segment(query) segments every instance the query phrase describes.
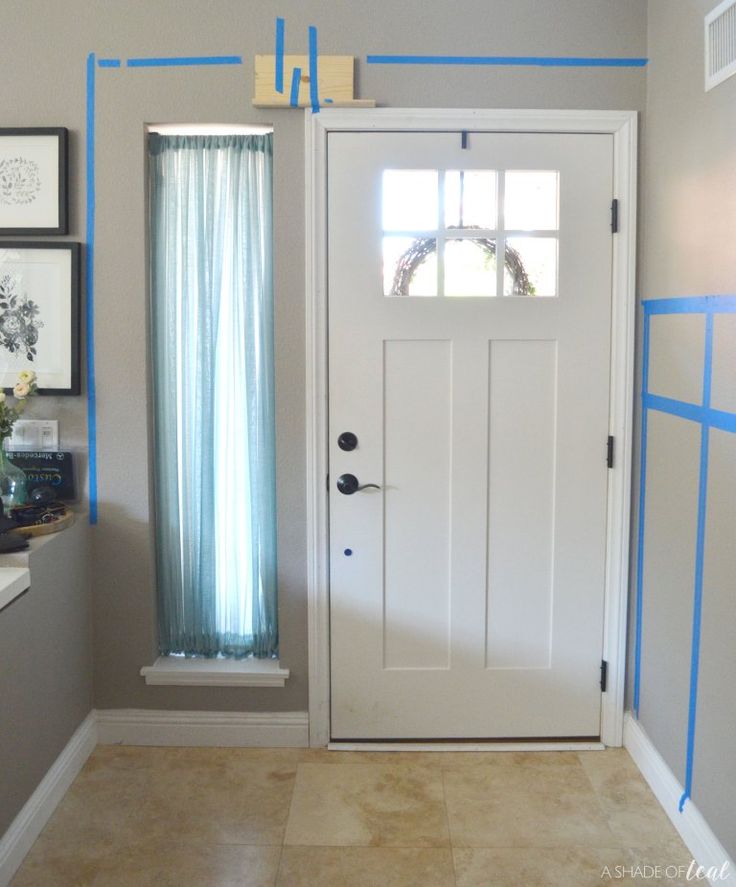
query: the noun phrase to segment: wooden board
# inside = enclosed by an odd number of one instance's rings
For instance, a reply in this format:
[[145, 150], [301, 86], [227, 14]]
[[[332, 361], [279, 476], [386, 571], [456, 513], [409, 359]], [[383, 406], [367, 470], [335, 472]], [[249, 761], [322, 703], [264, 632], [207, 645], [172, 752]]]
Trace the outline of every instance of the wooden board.
[[[276, 55], [256, 55], [255, 60], [255, 94], [252, 104], [257, 107], [290, 107], [291, 86], [293, 71], [297, 67], [301, 69], [300, 87], [298, 97], [298, 108], [311, 107], [309, 65], [309, 57], [305, 55], [284, 55], [284, 93], [277, 93], [275, 86]], [[319, 55], [318, 60], [318, 87], [321, 107], [374, 106], [375, 102], [371, 100], [354, 100], [354, 56], [327, 56]]]

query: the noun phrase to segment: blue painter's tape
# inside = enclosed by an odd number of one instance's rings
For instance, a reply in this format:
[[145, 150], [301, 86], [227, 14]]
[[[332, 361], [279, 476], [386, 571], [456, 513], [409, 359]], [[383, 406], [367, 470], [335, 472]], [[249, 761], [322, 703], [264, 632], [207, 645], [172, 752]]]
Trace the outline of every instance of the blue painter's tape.
[[95, 53], [90, 53], [87, 58], [86, 133], [86, 328], [88, 434], [89, 524], [96, 524], [98, 511], [97, 480], [97, 441], [94, 330], [94, 269], [95, 211]]
[[588, 67], [643, 68], [649, 63], [647, 58], [564, 57], [508, 56], [455, 56], [433, 55], [367, 55], [367, 64], [432, 65], [463, 66], [525, 66], [548, 67]]
[[277, 16], [276, 21], [275, 52], [275, 91], [280, 94], [284, 94], [284, 55], [285, 33], [285, 20]]
[[707, 422], [707, 413], [701, 405], [689, 403], [665, 397], [647, 393], [644, 399], [644, 403], [647, 408], [672, 415], [699, 423]]
[[[685, 803], [691, 796], [692, 789], [698, 689], [702, 610], [705, 535], [707, 499], [709, 449], [709, 425], [703, 425], [701, 433], [700, 469], [699, 484], [693, 614], [687, 746], [685, 780], [684, 792], [680, 800], [679, 809], [681, 813]], [[713, 316], [710, 312], [706, 318], [703, 390], [703, 404], [706, 410], [710, 408], [712, 381], [713, 327]]]
[[633, 705], [634, 716], [638, 719], [640, 702], [643, 606], [644, 546], [645, 532], [647, 452], [648, 410], [647, 405], [649, 370], [650, 317], [646, 314], [644, 318], [643, 342], [642, 395], [641, 445], [640, 452], [640, 476], [637, 557], [636, 599], [635, 646]]
[[[736, 433], [736, 413], [731, 413], [656, 395], [646, 394], [643, 403], [646, 408], [676, 416], [691, 421], [731, 433]], [[708, 319], [712, 319], [712, 315], [708, 315], [706, 321], [707, 326]]]
[[299, 94], [301, 79], [301, 67], [294, 67], [292, 74], [290, 94], [290, 105], [293, 107], [298, 107], [299, 103]]
[[736, 313], [736, 295], [708, 295], [706, 296], [643, 300], [644, 312], [650, 314], [711, 313]]
[[126, 62], [127, 66], [135, 68], [162, 67], [230, 65], [242, 65], [242, 57], [238, 56], [204, 56], [202, 57], [171, 57], [149, 58], [129, 58]]
[[736, 414], [723, 411], [717, 410], [711, 408], [708, 412], [708, 424], [713, 428], [732, 433], [736, 433]]
[[98, 66], [101, 68], [121, 68], [121, 59], [98, 59]]
[[[641, 671], [643, 574], [646, 471], [647, 424], [649, 411], [656, 410], [701, 424], [701, 436], [693, 604], [693, 621], [691, 645], [685, 784], [679, 803], [680, 813], [692, 794], [697, 710], [703, 596], [703, 585], [709, 463], [709, 447], [710, 429], [714, 428], [736, 434], [736, 413], [713, 409], [711, 403], [713, 364], [713, 335], [715, 314], [736, 312], [736, 295], [713, 295], [705, 296], [647, 300], [643, 302], [644, 316], [641, 473], [640, 484], [636, 605], [635, 662], [633, 707], [635, 715], [639, 717]], [[702, 403], [694, 404], [652, 394], [648, 390], [651, 317], [656, 315], [696, 313], [705, 314], [705, 338]]]
[[309, 57], [310, 97], [312, 112], [317, 114], [320, 110], [318, 76], [317, 34], [317, 28], [314, 26], [309, 26], [308, 30], [309, 38]]

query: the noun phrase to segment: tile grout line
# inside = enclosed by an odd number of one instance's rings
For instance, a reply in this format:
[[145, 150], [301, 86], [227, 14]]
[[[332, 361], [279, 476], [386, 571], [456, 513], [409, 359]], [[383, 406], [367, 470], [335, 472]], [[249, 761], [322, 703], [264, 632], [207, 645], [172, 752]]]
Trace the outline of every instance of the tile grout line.
[[449, 845], [450, 859], [452, 868], [454, 885], [457, 887], [457, 873], [455, 861], [454, 849], [450, 819], [449, 809], [447, 803], [447, 799], [445, 779], [446, 772], [444, 767], [440, 766], [440, 774], [445, 815], [447, 827]]

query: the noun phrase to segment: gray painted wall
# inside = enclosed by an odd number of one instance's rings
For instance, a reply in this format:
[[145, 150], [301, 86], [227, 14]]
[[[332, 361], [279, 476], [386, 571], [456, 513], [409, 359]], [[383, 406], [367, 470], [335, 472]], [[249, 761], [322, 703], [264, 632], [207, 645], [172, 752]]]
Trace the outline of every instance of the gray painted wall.
[[[303, 113], [252, 111], [252, 55], [271, 51], [275, 14], [287, 17], [287, 50], [304, 52], [306, 24], [319, 25], [321, 51], [357, 55], [360, 95], [394, 106], [614, 108], [643, 109], [648, 83], [640, 277], [643, 297], [732, 292], [736, 260], [732, 244], [736, 221], [735, 113], [736, 78], [704, 96], [702, 85], [702, 18], [712, 0], [563, 0], [543, 5], [536, 0], [470, 0], [461, 4], [409, 0], [401, 5], [375, 0], [366, 16], [365, 4], [243, 3], [238, 0], [130, 0], [126, 3], [37, 0], [5, 0], [0, 113], [4, 125], [67, 125], [71, 131], [71, 239], [84, 239], [85, 58], [91, 50], [102, 56], [239, 53], [247, 60], [243, 68], [98, 72], [98, 138], [97, 339], [100, 523], [92, 532], [95, 600], [95, 703], [102, 708], [133, 707], [236, 710], [295, 710], [307, 706], [305, 572], [303, 182]], [[273, 122], [275, 127], [278, 478], [282, 659], [294, 674], [285, 690], [146, 688], [137, 671], [155, 657], [155, 611], [148, 492], [144, 125], [149, 122]], [[674, 771], [682, 778], [687, 684], [681, 650], [689, 648], [692, 551], [693, 441], [685, 422], [652, 430], [657, 457], [646, 537], [652, 593], [648, 603], [641, 721]], [[695, 800], [732, 854], [736, 849], [736, 822], [728, 789], [736, 784], [734, 684], [736, 677], [733, 594], [734, 440], [723, 435], [713, 442], [695, 793]], [[77, 652], [65, 676], [67, 706], [37, 732], [35, 763], [2, 794], [0, 834], [87, 711], [91, 699], [83, 585], [74, 582], [56, 638]], [[645, 55], [648, 12], [650, 70], [420, 69], [367, 67], [362, 60], [367, 52], [408, 53]], [[0, 614], [2, 660], [27, 662], [1, 697], [14, 699], [17, 722], [31, 724], [27, 700], [49, 688], [28, 655], [51, 642], [38, 627], [51, 631], [61, 598], [34, 592]], [[661, 333], [663, 372], [686, 383], [697, 363], [698, 333], [669, 326]], [[87, 430], [84, 398], [38, 401], [33, 414], [60, 418], [64, 445], [84, 450]], [[0, 754], [4, 770], [17, 753], [3, 738]], [[725, 329], [719, 348], [733, 348], [733, 329]]]
[[88, 559], [88, 528], [82, 519], [58, 536], [47, 536], [27, 559], [22, 555], [3, 556], [1, 566], [13, 565], [10, 560], [30, 562], [32, 587], [0, 612], [0, 837], [4, 833], [92, 707], [91, 612], [87, 567]]
[[[642, 298], [732, 294], [736, 291], [736, 251], [733, 246], [736, 227], [736, 79], [730, 79], [705, 95], [703, 81], [703, 19], [716, 0], [649, 0], [649, 60], [645, 148], [641, 177], [643, 196], [642, 250], [639, 258]], [[692, 630], [696, 508], [700, 438], [699, 427], [682, 419], [650, 413], [648, 460], [641, 702], [641, 723], [677, 777], [684, 781]], [[736, 435], [711, 431], [699, 689], [695, 744], [693, 800], [730, 854], [736, 856], [736, 741], [736, 643], [736, 561], [733, 542], [736, 523]], [[652, 389], [669, 396], [698, 401], [702, 386], [703, 318], [657, 318], [659, 328], [652, 340], [652, 358], [656, 366]], [[736, 410], [736, 322], [717, 317], [714, 350], [714, 407]]]
[[[95, 609], [95, 702], [100, 709], [133, 707], [228, 710], [304, 710], [307, 705], [307, 672], [304, 407], [303, 112], [252, 110], [252, 56], [272, 51], [276, 14], [287, 20], [287, 52], [306, 52], [306, 26], [318, 25], [321, 52], [356, 55], [360, 95], [394, 106], [642, 109], [645, 95], [645, 72], [640, 69], [438, 69], [365, 66], [366, 53], [417, 53], [644, 56], [647, 6], [640, 0], [561, 0], [467, 0], [461, 4], [422, 0], [330, 4], [285, 0], [278, 4], [232, 0], [128, 0], [124, 3], [40, 0], [6, 0], [3, 11], [3, 52], [0, 69], [4, 82], [16, 84], [0, 93], [0, 115], [5, 124], [66, 125], [72, 130], [72, 238], [82, 240], [84, 229], [84, 153], [85, 62], [88, 51], [111, 57], [236, 53], [245, 57], [244, 67], [155, 70], [106, 70], [98, 72], [96, 330], [98, 400], [100, 524], [93, 530]], [[275, 130], [275, 250], [280, 614], [283, 663], [293, 671], [286, 689], [147, 688], [137, 672], [156, 657], [155, 600], [149, 519], [147, 397], [144, 125], [150, 122], [273, 122]], [[65, 443], [84, 445], [84, 401], [50, 405], [44, 412], [59, 411]]]

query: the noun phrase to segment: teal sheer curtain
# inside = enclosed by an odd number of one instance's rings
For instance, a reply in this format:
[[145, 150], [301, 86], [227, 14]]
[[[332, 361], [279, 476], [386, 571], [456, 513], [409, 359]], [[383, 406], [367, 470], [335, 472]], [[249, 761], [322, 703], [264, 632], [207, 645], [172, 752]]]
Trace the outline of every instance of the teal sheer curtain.
[[161, 655], [265, 657], [277, 656], [275, 454], [273, 368], [272, 217], [272, 135], [186, 136], [149, 135], [154, 461], [159, 642]]

